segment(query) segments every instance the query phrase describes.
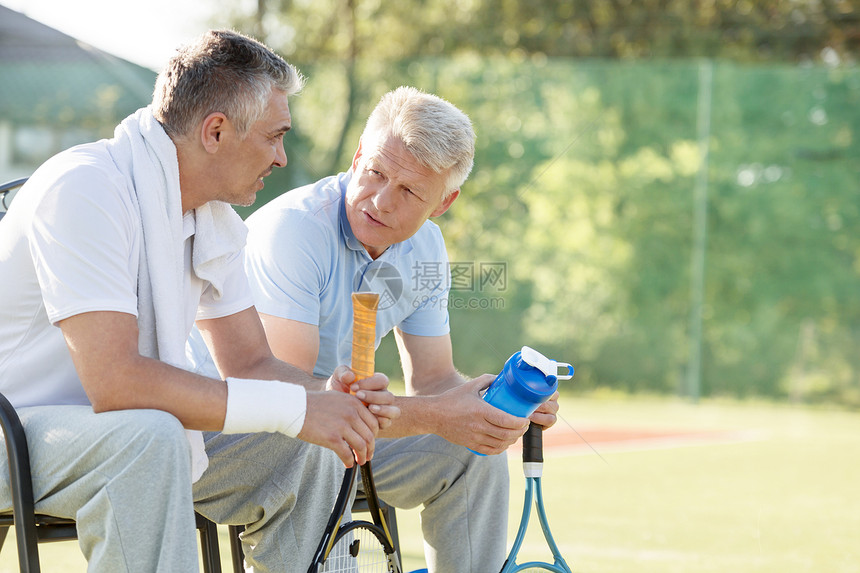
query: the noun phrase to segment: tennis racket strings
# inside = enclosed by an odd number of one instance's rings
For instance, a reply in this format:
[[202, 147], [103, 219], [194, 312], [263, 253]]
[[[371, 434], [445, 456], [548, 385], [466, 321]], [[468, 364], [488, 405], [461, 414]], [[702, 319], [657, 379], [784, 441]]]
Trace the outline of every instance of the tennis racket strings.
[[323, 567], [322, 571], [328, 573], [391, 573], [395, 571], [389, 553], [386, 549], [383, 534], [371, 524], [363, 524], [359, 522], [351, 522], [351, 529], [339, 531], [339, 537]]

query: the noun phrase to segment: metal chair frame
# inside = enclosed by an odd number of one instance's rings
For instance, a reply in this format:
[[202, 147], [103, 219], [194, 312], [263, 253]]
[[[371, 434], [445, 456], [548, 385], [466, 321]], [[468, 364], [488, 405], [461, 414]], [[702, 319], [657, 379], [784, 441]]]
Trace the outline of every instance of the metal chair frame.
[[0, 203], [4, 210], [0, 212], [0, 220], [4, 216], [9, 207], [8, 201], [9, 193], [24, 184], [28, 178], [24, 177], [7, 182], [0, 185]]
[[[0, 514], [0, 547], [5, 540], [9, 527], [14, 525], [17, 545], [19, 569], [21, 573], [41, 573], [38, 545], [42, 542], [51, 542], [77, 539], [77, 532], [74, 520], [39, 514], [35, 511], [29, 454], [25, 432], [15, 409], [4, 395], [0, 394], [0, 425], [4, 435], [8, 460], [13, 507], [11, 513]], [[222, 573], [216, 524], [196, 513], [196, 526], [199, 531], [204, 573]], [[241, 573], [244, 569], [233, 569], [237, 573]]]

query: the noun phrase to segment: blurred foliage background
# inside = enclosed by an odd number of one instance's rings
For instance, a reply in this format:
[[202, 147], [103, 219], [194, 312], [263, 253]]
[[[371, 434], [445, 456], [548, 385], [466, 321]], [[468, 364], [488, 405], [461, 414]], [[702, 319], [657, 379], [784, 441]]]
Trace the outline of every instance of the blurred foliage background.
[[[455, 362], [465, 373], [497, 372], [508, 356], [525, 343], [577, 367], [576, 386], [707, 396], [764, 396], [801, 402], [828, 401], [860, 408], [860, 109], [860, 72], [854, 59], [860, 45], [860, 6], [849, 0], [642, 0], [537, 1], [441, 0], [395, 3], [376, 0], [259, 0], [253, 4], [224, 3], [222, 17], [277, 49], [309, 78], [306, 90], [292, 101], [295, 130], [288, 139], [289, 167], [272, 176], [255, 208], [288, 189], [348, 168], [366, 116], [384, 92], [406, 83], [445, 97], [471, 115], [478, 137], [475, 168], [453, 208], [440, 219], [452, 263], [461, 273], [450, 300]], [[395, 347], [387, 340], [380, 351], [380, 368], [392, 374], [399, 372]]]

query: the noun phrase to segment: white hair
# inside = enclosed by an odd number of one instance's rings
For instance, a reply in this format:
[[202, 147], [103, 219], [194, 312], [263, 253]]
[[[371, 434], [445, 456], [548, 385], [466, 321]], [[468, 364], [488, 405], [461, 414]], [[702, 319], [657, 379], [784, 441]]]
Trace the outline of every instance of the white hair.
[[475, 134], [469, 117], [452, 104], [437, 96], [425, 93], [413, 87], [399, 87], [383, 96], [369, 117], [362, 136], [364, 142], [375, 142], [388, 135], [398, 138], [418, 162], [438, 173], [449, 171], [445, 196], [457, 189], [465, 182], [473, 166], [475, 146]]

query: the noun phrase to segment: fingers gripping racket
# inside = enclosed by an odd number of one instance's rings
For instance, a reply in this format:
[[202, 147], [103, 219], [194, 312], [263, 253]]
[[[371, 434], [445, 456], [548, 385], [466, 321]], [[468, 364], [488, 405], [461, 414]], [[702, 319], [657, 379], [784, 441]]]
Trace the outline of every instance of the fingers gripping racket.
[[[526, 479], [524, 506], [520, 524], [514, 543], [506, 561], [500, 573], [527, 572], [540, 572], [571, 573], [571, 570], [563, 558], [551, 534], [544, 507], [541, 483], [543, 460], [542, 437], [542, 428], [532, 422], [523, 438], [523, 468]], [[534, 561], [517, 564], [516, 560], [528, 526], [531, 510], [531, 504], [533, 497], [543, 534], [552, 553], [553, 563], [539, 562]]]
[[[333, 573], [342, 572], [365, 573], [401, 573], [401, 567], [394, 546], [393, 539], [381, 510], [372, 475], [371, 466], [369, 460], [360, 469], [369, 511], [372, 521], [354, 520], [341, 524], [351, 502], [356, 484], [357, 464], [347, 469], [330, 517], [308, 573]], [[353, 316], [352, 368], [358, 380], [372, 376], [374, 369], [376, 309], [378, 305], [379, 295], [374, 293], [352, 293]]]

